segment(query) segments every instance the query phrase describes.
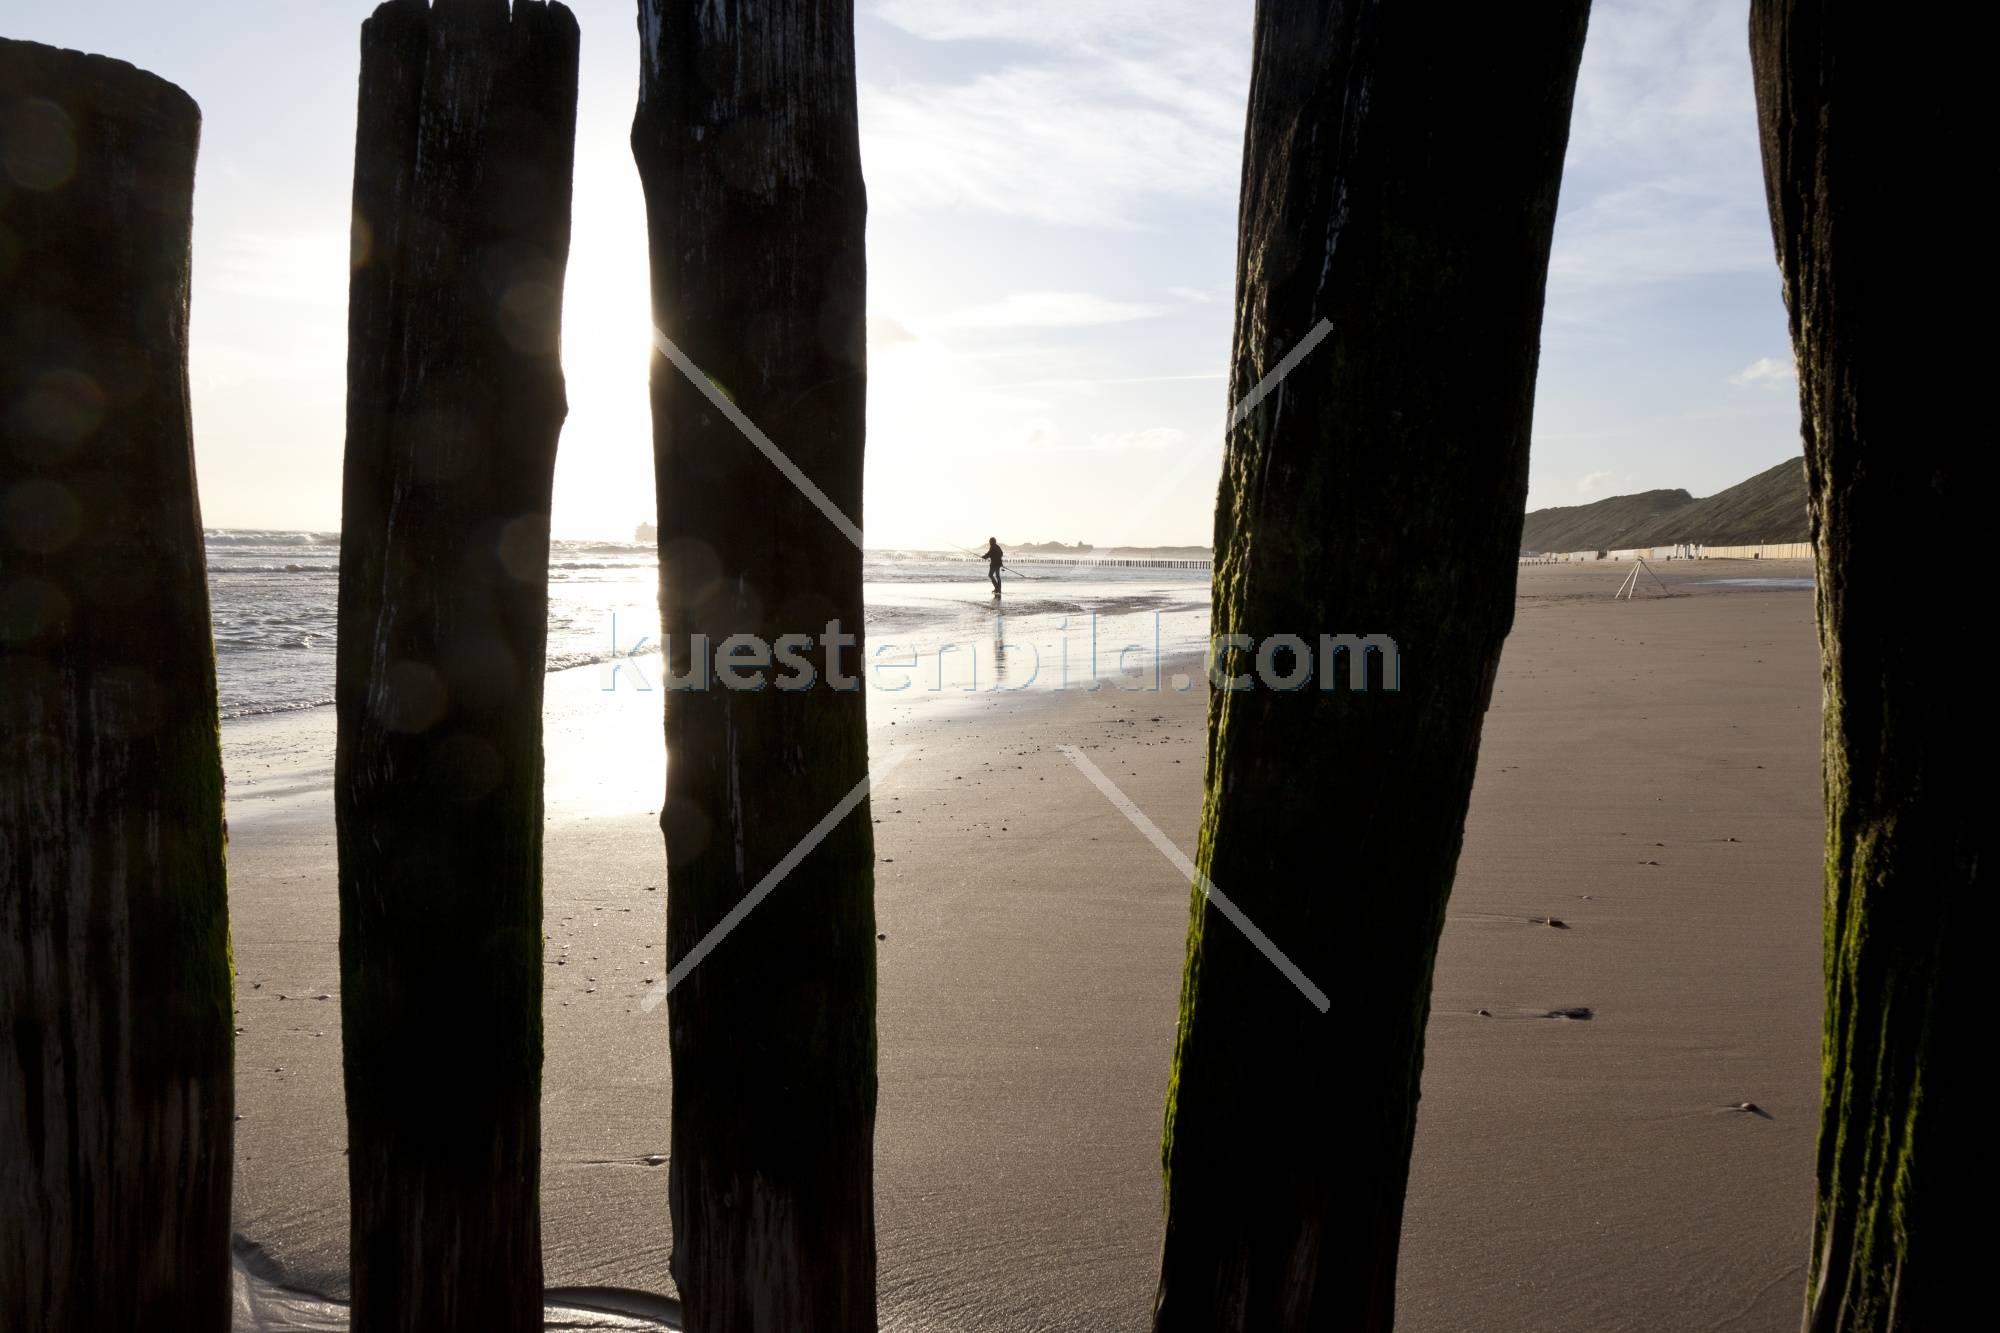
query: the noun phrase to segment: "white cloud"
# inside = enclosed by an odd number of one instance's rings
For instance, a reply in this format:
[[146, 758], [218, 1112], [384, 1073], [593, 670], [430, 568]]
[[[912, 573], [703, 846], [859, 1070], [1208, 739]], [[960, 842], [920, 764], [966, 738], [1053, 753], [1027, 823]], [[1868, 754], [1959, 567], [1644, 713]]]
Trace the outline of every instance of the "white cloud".
[[1152, 450], [1176, 448], [1185, 442], [1186, 436], [1182, 430], [1169, 427], [1153, 427], [1141, 430], [1091, 435], [1091, 446], [1101, 449], [1115, 449]]
[[303, 345], [289, 338], [261, 346], [246, 346], [208, 339], [190, 349], [190, 385], [196, 393], [221, 392], [258, 384], [300, 384], [323, 378], [324, 366], [338, 361], [341, 349], [321, 339]]
[[1767, 271], [1773, 266], [1741, 5], [1730, 0], [1626, 0], [1595, 6], [1578, 80], [1551, 271], [1551, 292], [1571, 295], [1707, 276]]
[[1796, 383], [1796, 370], [1792, 360], [1789, 356], [1781, 360], [1769, 357], [1760, 357], [1729, 378], [1729, 383], [1741, 387], [1753, 387], [1769, 389], [1787, 388]]
[[1247, 0], [1221, 4], [1208, 0], [1041, 0], [878, 0], [869, 7], [878, 17], [914, 35], [937, 41], [996, 40], [1061, 50], [1117, 48], [1162, 49], [1243, 44], [1249, 31], [1251, 7]]
[[1061, 447], [1065, 436], [1060, 424], [1046, 417], [1037, 417], [1025, 423], [1025, 442], [1028, 447], [1038, 449], [1052, 449]]
[[211, 262], [197, 246], [191, 314], [190, 381], [200, 396], [263, 384], [284, 385], [288, 394], [307, 384], [321, 392], [338, 385], [346, 333], [350, 244], [348, 236], [332, 231], [232, 232], [216, 244]]
[[229, 237], [215, 262], [217, 290], [233, 296], [346, 310], [353, 243], [349, 236], [334, 232], [316, 231], [287, 234], [240, 233]]
[[875, 16], [917, 36], [937, 43], [985, 43], [991, 50], [982, 72], [961, 82], [906, 80], [864, 83], [860, 93], [863, 155], [872, 208], [885, 212], [972, 211], [1075, 227], [1137, 227], [1160, 202], [1201, 197], [1232, 199], [1237, 188], [1247, 82], [1250, 9], [1248, 3], [1056, 4], [1038, 0], [994, 4], [936, 0], [883, 0]]
[[1184, 446], [1188, 438], [1185, 432], [1177, 428], [1159, 426], [1136, 430], [1093, 432], [1081, 441], [1071, 441], [1068, 432], [1058, 422], [1046, 417], [1037, 417], [1026, 423], [1023, 441], [1026, 448], [1042, 453], [1103, 453], [1176, 450]]
[[[872, 206], [884, 212], [972, 211], [1078, 227], [1134, 227], [1176, 199], [1233, 199], [1239, 183], [1251, 21], [1250, 3], [1125, 0], [876, 0], [873, 16], [919, 38], [990, 56], [964, 82], [870, 82], [862, 88], [862, 130]], [[1575, 294], [1766, 269], [1772, 265], [1740, 4], [1732, 0], [1611, 0], [1596, 7], [1579, 77], [1551, 275], [1552, 290]]]
[[867, 315], [865, 322], [867, 346], [871, 352], [883, 350], [917, 340], [915, 336], [901, 321], [885, 316]]
[[937, 322], [942, 327], [954, 329], [1045, 329], [1091, 327], [1153, 318], [1163, 313], [1164, 307], [1118, 301], [1086, 293], [1051, 291], [1010, 292], [997, 301], [957, 311]]
[[872, 207], [883, 212], [974, 211], [1070, 226], [1131, 227], [1139, 225], [1147, 201], [1230, 192], [1236, 184], [1238, 151], [1235, 139], [1214, 134], [1171, 109], [1137, 100], [1106, 97], [1102, 88], [1060, 70], [1016, 67], [981, 76], [965, 86], [913, 84], [865, 87], [861, 94], [863, 157]]
[[1576, 482], [1576, 492], [1580, 495], [1590, 495], [1602, 489], [1615, 480], [1615, 473], [1608, 471], [1597, 471], [1585, 475]]
[[1695, 177], [1661, 177], [1622, 186], [1582, 200], [1561, 215], [1551, 256], [1550, 286], [1557, 293], [1631, 287], [1717, 275], [1775, 270], [1760, 196], [1752, 196], [1752, 204], [1716, 191], [1713, 180]]

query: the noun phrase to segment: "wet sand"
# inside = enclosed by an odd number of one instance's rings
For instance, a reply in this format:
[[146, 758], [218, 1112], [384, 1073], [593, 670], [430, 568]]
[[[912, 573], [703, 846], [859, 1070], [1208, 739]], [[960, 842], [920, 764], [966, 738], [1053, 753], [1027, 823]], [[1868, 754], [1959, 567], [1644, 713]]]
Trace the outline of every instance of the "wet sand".
[[[1796, 1325], [1810, 1198], [1818, 1033], [1819, 690], [1809, 590], [1709, 581], [1802, 575], [1796, 562], [1705, 562], [1661, 570], [1684, 597], [1610, 601], [1629, 566], [1528, 566], [1488, 731], [1439, 968], [1405, 1235], [1400, 1327], [1413, 1330], [1790, 1329]], [[876, 1168], [884, 1329], [1142, 1329], [1149, 1308], [1159, 1237], [1158, 1141], [1188, 901], [1181, 877], [1058, 750], [1077, 745], [1174, 841], [1191, 852], [1201, 799], [1203, 694], [1104, 690], [877, 703], [874, 749], [910, 753], [878, 789], [881, 1089]], [[544, 1232], [548, 1284], [670, 1292], [665, 1165], [669, 1095], [664, 1010], [643, 1005], [663, 971], [664, 862], [652, 813], [660, 768], [657, 694], [610, 690], [595, 669], [549, 677]], [[330, 763], [298, 762], [330, 715], [226, 728], [232, 785], [231, 879], [239, 1006], [237, 1226], [265, 1280], [341, 1295], [346, 1261]], [[1332, 1021], [1367, 1021], [1337, 1003]], [[1590, 1019], [1537, 1016], [1587, 1007]]]

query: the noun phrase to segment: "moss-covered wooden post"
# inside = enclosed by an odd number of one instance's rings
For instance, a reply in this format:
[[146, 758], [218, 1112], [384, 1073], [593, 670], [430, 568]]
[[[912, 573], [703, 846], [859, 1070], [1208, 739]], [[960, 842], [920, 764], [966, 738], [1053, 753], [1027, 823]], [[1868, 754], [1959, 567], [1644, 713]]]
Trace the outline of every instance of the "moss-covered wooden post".
[[[1961, 644], [1987, 616], [1980, 572], [1989, 560], [1990, 449], [1968, 414], [1990, 373], [1983, 340], [1956, 328], [1955, 315], [1983, 309], [1991, 277], [1959, 240], [1989, 211], [1970, 163], [1984, 150], [1973, 128], [1987, 119], [1988, 49], [1970, 33], [1821, 0], [1755, 0], [1749, 30], [1768, 197], [1797, 366], [1817, 574], [1817, 607], [1825, 688], [1824, 775], [1827, 823], [1823, 1096], [1805, 1327], [1813, 1333], [1875, 1333], [1961, 1326], [1985, 1299], [1982, 1216], [1999, 1158], [1983, 1079], [1993, 1050], [1985, 955], [1993, 938], [1991, 776], [1996, 713], [1993, 692]], [[1971, 571], [1970, 582], [1923, 571]]]
[[1215, 634], [1298, 637], [1323, 658], [1322, 635], [1388, 635], [1399, 648], [1400, 690], [1350, 688], [1347, 662], [1321, 660], [1299, 690], [1275, 688], [1298, 668], [1287, 646], [1271, 651], [1262, 681], [1250, 653], [1229, 653], [1216, 675], [1248, 676], [1252, 689], [1214, 691], [1199, 868], [1331, 999], [1325, 1015], [1209, 901], [1195, 895], [1164, 1143], [1166, 1232], [1155, 1319], [1159, 1330], [1377, 1330], [1391, 1327], [1399, 1236], [1436, 945], [1458, 856], [1484, 712], [1513, 611], [1545, 278], [1588, 0], [1485, 6], [1262, 0], [1257, 9], [1241, 209], [1232, 401], [1240, 401], [1325, 319], [1332, 329], [1229, 433], [1216, 523]]
[[[865, 386], [864, 196], [859, 163], [852, 7], [848, 0], [640, 0], [640, 98], [632, 138], [648, 209], [654, 320], [689, 363], [654, 357], [652, 387], [666, 649], [679, 669], [698, 634], [717, 647], [733, 634], [824, 636], [831, 621], [851, 637], [810, 689], [730, 690], [717, 672], [709, 690], [667, 694], [668, 787], [661, 817], [669, 862], [668, 951], [676, 965], [866, 777], [867, 741], [858, 667], [862, 606], [859, 540], [809, 499], [688, 375], [701, 375], [766, 435], [853, 526], [861, 522]], [[871, 1150], [876, 1097], [871, 826], [865, 802], [849, 813], [671, 993], [673, 1268], [693, 1329], [873, 1330], [876, 1310]]]
[[222, 1330], [228, 1327], [233, 1067], [222, 787], [208, 592], [194, 471], [187, 379], [191, 207], [200, 112], [182, 90], [118, 60], [0, 39], [0, 946], [0, 1329]]
[[542, 956], [542, 707], [549, 513], [555, 448], [567, 407], [559, 358], [561, 292], [569, 242], [578, 58], [578, 26], [563, 5], [525, 0], [390, 0], [363, 24], [349, 329], [348, 408], [338, 626], [336, 806], [339, 845], [345, 1082], [349, 1130], [354, 1328], [481, 1332], [541, 1329], [542, 1285], [539, 1188]]

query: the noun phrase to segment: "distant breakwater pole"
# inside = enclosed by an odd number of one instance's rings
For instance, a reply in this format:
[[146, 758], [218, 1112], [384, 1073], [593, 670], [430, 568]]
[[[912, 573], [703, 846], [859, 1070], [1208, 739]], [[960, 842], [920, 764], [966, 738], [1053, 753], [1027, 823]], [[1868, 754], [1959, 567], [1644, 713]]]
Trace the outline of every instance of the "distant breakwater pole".
[[542, 1328], [542, 1257], [539, 1218], [542, 956], [543, 701], [549, 516], [555, 452], [567, 405], [559, 355], [561, 297], [568, 254], [578, 79], [579, 27], [564, 5], [522, 0], [389, 0], [363, 24], [353, 201], [346, 444], [338, 616], [336, 776], [345, 1090], [348, 1117], [353, 1327], [358, 1332], [521, 1333]]
[[181, 89], [118, 60], [0, 39], [0, 505], [0, 1330], [224, 1330], [229, 1326], [233, 1043], [217, 699], [187, 386], [191, 208], [201, 113]]
[[[1544, 298], [1571, 107], [1585, 36], [1588, 0], [1526, 6], [1462, 6], [1445, 25], [1417, 6], [1259, 0], [1254, 27], [1237, 263], [1230, 416], [1217, 512], [1211, 641], [1277, 643], [1298, 631], [1346, 622], [1399, 644], [1394, 690], [1215, 689], [1210, 696], [1206, 788], [1162, 1150], [1164, 1230], [1152, 1333], [1327, 1329], [1387, 1333], [1395, 1324], [1396, 1279], [1434, 965], [1463, 837], [1487, 706], [1514, 611], [1525, 498]], [[1328, 333], [1270, 393], [1260, 390], [1322, 321]], [[1323, 981], [1342, 1012], [1315, 1000], [1293, 974]]]
[[2000, 708], [1989, 690], [1943, 686], [1941, 667], [1971, 658], [1941, 633], [1908, 629], [1958, 624], [1965, 596], [1958, 580], [1917, 576], [1912, 553], [1969, 568], [1985, 555], [1992, 466], [1986, 448], [1959, 444], [1965, 422], [1984, 402], [1989, 356], [1982, 341], [1910, 339], [1902, 331], [1936, 326], [1993, 283], [1982, 265], [1965, 284], [1911, 280], [1910, 256], [1940, 253], [1941, 225], [1977, 210], [1955, 127], [1986, 111], [1987, 46], [1905, 23], [1880, 23], [1836, 0], [1752, 0], [1750, 50], [1767, 195], [1799, 386], [1825, 699], [1822, 758], [1826, 823], [1822, 1093], [1803, 1329], [1811, 1333], [1875, 1333], [1952, 1327], [1986, 1297], [1987, 1233], [1964, 1222], [1988, 1205], [1998, 1157], [1987, 1096], [1976, 1089], [1992, 1062], [1991, 991], [1995, 847], [1990, 780]]
[[[720, 1], [640, 0], [641, 84], [631, 142], [646, 200], [655, 344], [651, 373], [664, 643], [683, 652], [700, 633], [719, 645], [863, 623], [861, 514], [865, 405], [865, 204], [859, 151], [853, 17], [851, 0]], [[665, 693], [666, 790], [661, 819], [669, 870], [667, 1003], [673, 1076], [669, 1181], [674, 1273], [692, 1329], [875, 1330], [877, 1322], [872, 1138], [876, 1111], [874, 859], [865, 691], [828, 685], [804, 691]], [[845, 679], [861, 676], [859, 635], [846, 635], [838, 657]]]

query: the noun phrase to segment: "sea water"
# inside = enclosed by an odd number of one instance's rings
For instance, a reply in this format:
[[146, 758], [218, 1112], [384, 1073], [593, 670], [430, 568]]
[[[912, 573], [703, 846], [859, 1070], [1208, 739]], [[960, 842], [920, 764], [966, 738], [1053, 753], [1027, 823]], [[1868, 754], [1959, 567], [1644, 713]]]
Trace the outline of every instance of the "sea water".
[[[1162, 666], [1203, 650], [1208, 629], [1209, 571], [1048, 562], [1005, 575], [1004, 596], [993, 598], [982, 559], [935, 551], [870, 551], [863, 561], [866, 688], [892, 693], [1088, 688], [1107, 682], [1127, 688], [1189, 688]], [[221, 714], [228, 720], [327, 707], [333, 702], [339, 549], [338, 534], [214, 529], [206, 534]], [[651, 544], [559, 540], [550, 544], [547, 671], [598, 664], [609, 686], [626, 689], [658, 687], [657, 549]]]

